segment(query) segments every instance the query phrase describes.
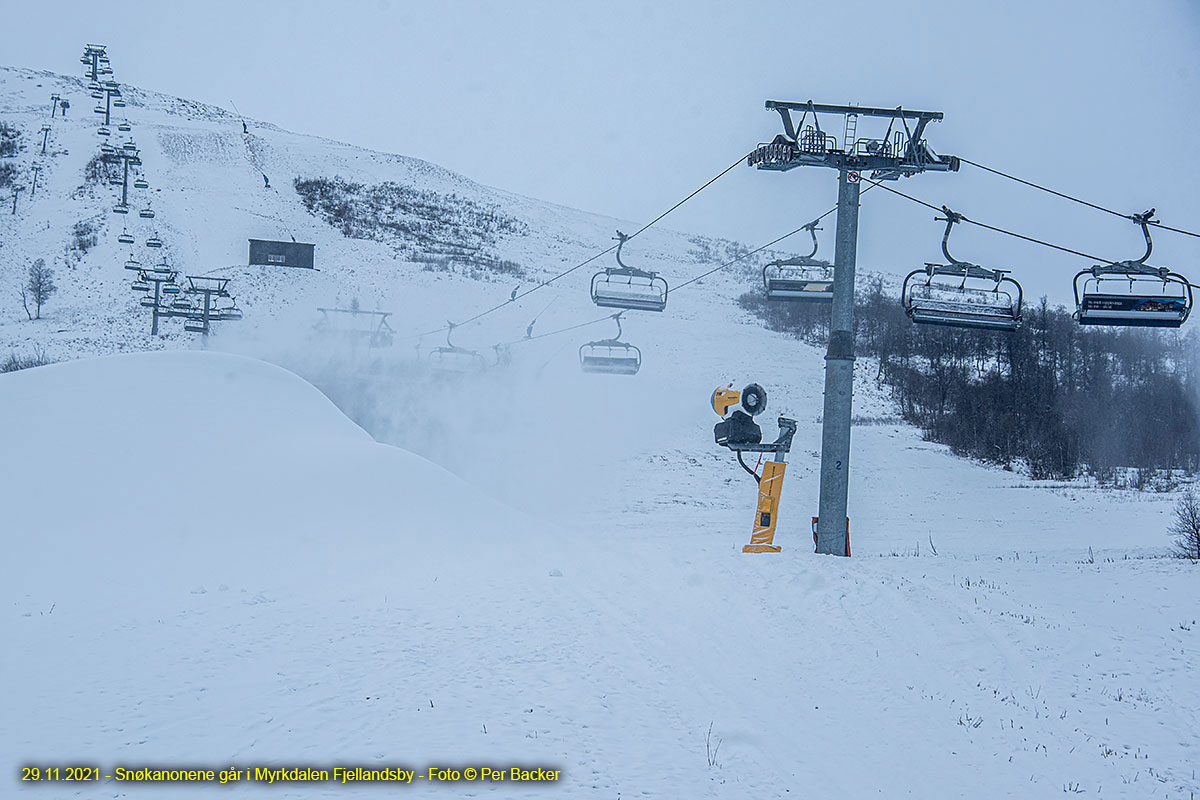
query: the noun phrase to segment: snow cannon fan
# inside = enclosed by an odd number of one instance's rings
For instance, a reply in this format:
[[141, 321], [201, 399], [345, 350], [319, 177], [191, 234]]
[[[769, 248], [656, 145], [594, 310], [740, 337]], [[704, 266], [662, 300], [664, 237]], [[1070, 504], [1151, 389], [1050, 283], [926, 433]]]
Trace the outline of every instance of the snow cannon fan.
[[[773, 544], [781, 492], [786, 465], [785, 460], [797, 427], [795, 420], [780, 416], [778, 420], [780, 434], [774, 443], [762, 443], [762, 431], [752, 418], [766, 409], [766, 392], [760, 385], [752, 383], [739, 392], [732, 389], [732, 384], [713, 390], [711, 404], [715, 412], [724, 419], [714, 427], [714, 437], [717, 444], [735, 452], [740, 466], [758, 482], [759, 496], [750, 544], [743, 546], [743, 552], [752, 553], [781, 552], [781, 547]], [[766, 461], [761, 474], [747, 465], [743, 459], [743, 452], [773, 455], [773, 460]], [[730, 413], [730, 409], [739, 403], [741, 408]]]
[[716, 443], [723, 446], [750, 444], [759, 444], [762, 440], [762, 431], [752, 418], [766, 409], [766, 392], [760, 385], [752, 383], [739, 392], [731, 389], [732, 385], [714, 390], [711, 401], [712, 407], [717, 414], [724, 418], [732, 406], [740, 403], [743, 410], [735, 410], [732, 414], [714, 427], [714, 435]]

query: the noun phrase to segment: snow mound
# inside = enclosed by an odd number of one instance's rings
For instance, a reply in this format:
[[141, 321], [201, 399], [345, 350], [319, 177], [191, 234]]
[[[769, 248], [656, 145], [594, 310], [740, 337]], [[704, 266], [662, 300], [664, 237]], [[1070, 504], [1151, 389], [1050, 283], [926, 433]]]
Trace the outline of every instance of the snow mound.
[[11, 422], [0, 480], [11, 531], [4, 544], [12, 560], [24, 566], [11, 580], [62, 608], [65, 599], [112, 602], [210, 585], [257, 581], [260, 589], [302, 583], [315, 592], [325, 583], [363, 586], [393, 580], [434, 560], [450, 562], [449, 551], [470, 542], [470, 552], [480, 554], [498, 529], [512, 545], [512, 530], [524, 526], [511, 511], [481, 497], [450, 473], [410, 452], [376, 443], [312, 386], [283, 369], [250, 358], [197, 352], [174, 352], [115, 356], [53, 365], [0, 376], [0, 412]]

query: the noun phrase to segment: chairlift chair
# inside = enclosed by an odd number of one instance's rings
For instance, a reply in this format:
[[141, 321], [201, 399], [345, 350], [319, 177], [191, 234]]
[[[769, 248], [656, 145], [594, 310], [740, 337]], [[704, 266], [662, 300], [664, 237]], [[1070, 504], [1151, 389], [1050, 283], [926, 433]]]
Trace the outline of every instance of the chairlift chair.
[[139, 279], [132, 282], [131, 287], [132, 291], [146, 292], [151, 289], [150, 283]]
[[441, 372], [465, 374], [481, 372], [487, 368], [487, 360], [477, 351], [464, 348], [453, 345], [451, 338], [452, 333], [456, 325], [452, 323], [448, 323], [446, 346], [436, 348], [430, 352], [428, 359], [430, 366]]
[[142, 268], [142, 263], [133, 258], [132, 252], [129, 259], [124, 264], [124, 269], [134, 271], [140, 271]]
[[165, 294], [179, 295], [182, 289], [177, 284], [169, 283], [163, 285], [161, 291]]
[[104, 93], [98, 89], [91, 92], [91, 98], [98, 100], [102, 100], [104, 97]]
[[133, 184], [134, 188], [141, 189], [145, 189], [149, 188], [149, 184], [145, 179], [141, 178], [135, 179]]
[[219, 309], [215, 311], [214, 319], [224, 320], [228, 321], [239, 320], [243, 318], [243, 312], [236, 306], [230, 306]]
[[189, 317], [184, 323], [184, 330], [190, 332], [197, 332], [201, 333], [205, 332], [207, 327], [203, 319], [194, 319]]
[[127, 104], [124, 100], [117, 96], [112, 102], [113, 107], [118, 108], [125, 108]]
[[155, 213], [151, 207], [147, 206], [139, 211], [139, 217], [143, 218], [150, 219], [155, 217]]
[[621, 313], [612, 316], [618, 327], [616, 337], [584, 343], [579, 349], [579, 358], [582, 372], [619, 375], [636, 375], [642, 363], [641, 350], [634, 345], [621, 341]]
[[118, 203], [113, 207], [112, 212], [118, 214], [128, 214], [129, 209], [127, 205]]
[[107, 137], [111, 135], [111, 131], [107, 126], [102, 126], [97, 129], [98, 135]]
[[112, 177], [108, 181], [109, 185], [122, 185], [124, 182], [122, 178]]
[[155, 234], [147, 239], [145, 243], [147, 247], [156, 248], [161, 248], [163, 244], [162, 240]]
[[593, 276], [591, 283], [591, 297], [595, 305], [601, 307], [660, 312], [665, 309], [669, 290], [666, 280], [656, 273], [629, 267], [621, 261], [621, 248], [629, 237], [618, 231], [616, 258], [619, 267], [607, 268]]
[[1077, 309], [1074, 315], [1080, 325], [1092, 325], [1179, 328], [1189, 316], [1193, 303], [1192, 286], [1186, 278], [1163, 267], [1154, 267], [1144, 264], [1152, 251], [1152, 243], [1148, 229], [1154, 213], [1153, 208], [1144, 214], [1133, 215], [1132, 219], [1142, 227], [1146, 243], [1146, 252], [1140, 259], [1094, 266], [1077, 274], [1073, 283]]
[[155, 307], [157, 303], [154, 297], [150, 296], [147, 296], [142, 298], [139, 302], [141, 306], [149, 308]]
[[101, 114], [107, 114], [108, 112], [106, 108], [102, 105], [98, 105], [93, 109], [94, 113]]
[[171, 303], [171, 307], [176, 310], [185, 310], [191, 308], [191, 302], [184, 298], [176, 298]]
[[127, 232], [127, 230], [123, 228], [122, 232], [117, 238], [118, 242], [124, 244], [134, 244], [135, 240], [133, 236]]
[[122, 122], [118, 124], [118, 131], [125, 133], [131, 131], [131, 125], [127, 122]]
[[[953, 225], [963, 219], [962, 215], [943, 207], [946, 217], [937, 219], [947, 221], [942, 243], [942, 252], [950, 263], [946, 265], [927, 263], [924, 268], [915, 270], [907, 275], [902, 288], [901, 299], [903, 308], [914, 323], [1010, 332], [1020, 327], [1022, 316], [1022, 289], [1017, 281], [1009, 277], [1009, 270], [991, 269], [956, 259], [948, 253], [948, 238]], [[925, 281], [913, 279], [925, 275]]]
[[804, 227], [809, 231], [813, 241], [813, 248], [808, 256], [770, 262], [763, 269], [763, 281], [767, 299], [781, 301], [832, 302], [833, 293], [834, 267], [827, 262], [813, 258], [819, 248], [815, 233], [818, 228], [815, 221]]

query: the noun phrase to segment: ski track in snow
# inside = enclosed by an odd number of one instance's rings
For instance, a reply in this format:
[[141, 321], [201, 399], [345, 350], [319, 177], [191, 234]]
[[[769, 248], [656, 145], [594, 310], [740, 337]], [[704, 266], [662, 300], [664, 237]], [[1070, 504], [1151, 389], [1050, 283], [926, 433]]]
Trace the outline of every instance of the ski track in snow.
[[[0, 748], [17, 764], [176, 765], [545, 765], [565, 770], [560, 785], [415, 784], [415, 796], [574, 797], [1034, 797], [1077, 791], [1101, 797], [1190, 798], [1200, 737], [1194, 566], [1161, 559], [1173, 498], [1032, 482], [1020, 475], [957, 459], [900, 422], [868, 359], [858, 362], [854, 439], [851, 503], [853, 559], [813, 558], [807, 523], [816, 506], [823, 354], [750, 322], [732, 301], [754, 279], [733, 270], [673, 296], [665, 315], [627, 315], [625, 335], [644, 349], [645, 367], [634, 380], [577, 374], [577, 344], [611, 335], [608, 323], [515, 348], [510, 371], [452, 381], [432, 376], [415, 361], [444, 337], [401, 338], [494, 304], [512, 289], [401, 265], [382, 243], [347, 240], [302, 209], [289, 184], [295, 175], [402, 181], [500, 204], [537, 232], [501, 248], [543, 278], [595, 252], [621, 223], [483, 188], [437, 167], [252, 124], [248, 137], [235, 117], [132, 89], [129, 111], [159, 217], [125, 222], [142, 238], [157, 229], [184, 272], [228, 274], [247, 320], [218, 333], [208, 347], [275, 360], [310, 380], [379, 441], [404, 447], [431, 461], [373, 444], [313, 390], [282, 372], [233, 355], [180, 353], [81, 362], [0, 377], [0, 407], [5, 413], [0, 501], [6, 509], [3, 638]], [[16, 216], [0, 214], [0, 295], [13, 297], [29, 257], [53, 259], [61, 289], [34, 324], [9, 303], [0, 308], [0, 354], [42, 343], [54, 358], [195, 345], [177, 329], [152, 342], [129, 288], [107, 186], [70, 199], [97, 139], [81, 81], [0, 68], [0, 117], [36, 131], [50, 90], [72, 98], [71, 118], [55, 124], [40, 190]], [[712, 439], [708, 392], [727, 381], [761, 381], [771, 395], [763, 429], [773, 437], [778, 413], [799, 420], [784, 491], [778, 556], [746, 556], [755, 487]], [[458, 345], [517, 339], [539, 311], [538, 333], [602, 316], [585, 296], [590, 267], [455, 334]], [[394, 310], [399, 342], [384, 354], [341, 350], [308, 338], [313, 306], [350, 302]], [[243, 265], [246, 237], [290, 235], [316, 243], [320, 272], [268, 271]], [[712, 266], [694, 261], [687, 236], [653, 229], [630, 246], [630, 259], [667, 272], [675, 284]], [[345, 797], [341, 786], [172, 788], [187, 797]], [[81, 261], [61, 254], [72, 224], [88, 217], [101, 223], [100, 244]], [[41, 791], [53, 797], [149, 797], [156, 788], [111, 784]]]

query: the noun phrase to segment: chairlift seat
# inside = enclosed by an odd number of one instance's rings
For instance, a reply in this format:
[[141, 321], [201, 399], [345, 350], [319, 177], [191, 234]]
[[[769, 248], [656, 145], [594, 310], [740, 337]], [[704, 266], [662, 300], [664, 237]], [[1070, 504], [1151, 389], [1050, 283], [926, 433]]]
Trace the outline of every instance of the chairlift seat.
[[152, 236], [146, 240], [146, 246], [153, 248], [161, 248], [163, 244], [162, 240], [156, 236]]
[[98, 135], [105, 136], [111, 136], [111, 130], [107, 127], [103, 126], [97, 129]]
[[138, 280], [131, 283], [131, 289], [134, 291], [139, 291], [144, 292], [149, 291], [151, 287], [149, 283], [145, 281]]
[[181, 288], [177, 285], [173, 284], [167, 284], [162, 287], [162, 292], [165, 294], [172, 294], [177, 295], [181, 292]]
[[139, 217], [148, 219], [155, 217], [155, 212], [149, 208], [145, 208], [139, 211]]
[[117, 238], [118, 242], [124, 244], [134, 244], [135, 241], [133, 235], [126, 233], [121, 233]]
[[579, 351], [580, 366], [584, 372], [591, 373], [621, 375], [633, 375], [639, 372], [642, 360], [640, 349], [633, 345], [615, 340], [602, 340], [584, 344]]
[[184, 327], [185, 331], [194, 332], [204, 332], [206, 328], [205, 323], [201, 320], [186, 319], [184, 323]]
[[150, 186], [147, 181], [143, 179], [136, 179], [133, 184], [135, 188], [140, 189], [146, 189]]
[[171, 306], [173, 309], [177, 309], [182, 310], [191, 308], [191, 304], [188, 300], [181, 298], [172, 301]]
[[127, 105], [125, 101], [119, 98], [113, 99], [113, 106], [117, 108], [123, 108]]
[[141, 306], [146, 307], [152, 307], [156, 306], [156, 301], [154, 297], [147, 296], [142, 298], [139, 302]]
[[129, 210], [127, 205], [117, 204], [112, 209], [113, 213], [122, 214], [128, 214]]
[[664, 310], [667, 302], [668, 288], [666, 280], [655, 273], [632, 269], [609, 268], [594, 275], [591, 284], [591, 294], [594, 304], [600, 307], [659, 312]]
[[435, 369], [442, 372], [462, 374], [482, 372], [486, 368], [487, 363], [483, 356], [476, 351], [454, 346], [436, 348], [428, 355], [429, 364]]
[[131, 125], [125, 122], [118, 124], [118, 130], [121, 132], [131, 132]]
[[[1157, 272], [1124, 271], [1117, 269], [1097, 267], [1077, 273], [1075, 281], [1076, 311], [1075, 316], [1079, 324], [1133, 327], [1157, 327], [1178, 328], [1188, 319], [1193, 303], [1192, 287], [1183, 276], [1164, 270]], [[1103, 284], [1120, 286], [1127, 285], [1129, 291], [1102, 291]], [[1083, 282], [1081, 292], [1080, 279], [1087, 277]], [[1167, 288], [1172, 287], [1178, 292], [1173, 292]]]
[[833, 295], [833, 280], [829, 278], [814, 279], [799, 277], [768, 277], [765, 282], [766, 295], [769, 300], [821, 302], [831, 302]]

